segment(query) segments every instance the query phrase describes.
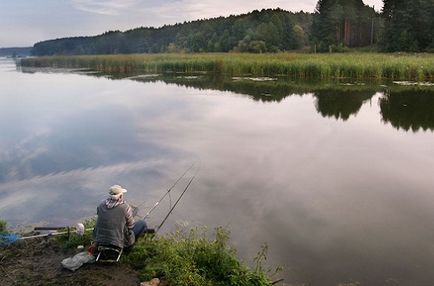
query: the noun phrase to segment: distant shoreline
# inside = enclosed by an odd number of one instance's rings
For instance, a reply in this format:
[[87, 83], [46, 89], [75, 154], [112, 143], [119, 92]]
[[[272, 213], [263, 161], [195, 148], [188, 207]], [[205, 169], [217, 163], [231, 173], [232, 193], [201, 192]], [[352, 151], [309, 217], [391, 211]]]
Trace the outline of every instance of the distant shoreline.
[[0, 48], [0, 57], [13, 57], [17, 56], [21, 57], [30, 56], [32, 51], [33, 47], [8, 47], [6, 48]]

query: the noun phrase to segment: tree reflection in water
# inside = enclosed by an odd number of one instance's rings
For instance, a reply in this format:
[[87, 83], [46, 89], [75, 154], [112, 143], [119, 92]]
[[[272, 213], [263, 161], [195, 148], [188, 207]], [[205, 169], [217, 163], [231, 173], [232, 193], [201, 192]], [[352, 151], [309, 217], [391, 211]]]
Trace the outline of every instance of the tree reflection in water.
[[313, 93], [316, 98], [316, 108], [319, 113], [324, 117], [334, 117], [337, 119], [343, 119], [344, 121], [348, 120], [351, 115], [356, 115], [362, 106], [364, 102], [369, 100], [375, 95], [376, 91], [366, 90], [357, 90], [349, 92], [347, 89], [346, 91], [340, 90], [324, 90]]
[[386, 123], [390, 123], [393, 127], [407, 131], [411, 130], [415, 133], [421, 129], [425, 131], [429, 130], [434, 132], [434, 89], [430, 88], [418, 88], [413, 88], [394, 91], [392, 90], [386, 92], [384, 96], [379, 99], [379, 103], [383, 120]]
[[334, 117], [337, 119], [349, 120], [350, 115], [357, 114], [364, 102], [371, 99], [376, 94], [376, 89], [374, 86], [356, 85], [343, 85], [338, 82], [327, 82], [291, 81], [279, 79], [265, 78], [231, 78], [220, 76], [200, 76], [162, 76], [152, 79], [141, 79], [141, 81], [152, 81], [161, 80], [166, 83], [171, 84], [202, 89], [211, 89], [223, 91], [228, 91], [249, 96], [255, 101], [268, 102], [280, 102], [288, 96], [301, 95], [313, 93], [313, 95], [316, 99], [316, 110], [324, 117]]
[[[306, 81], [296, 81], [283, 78], [258, 78], [242, 77], [234, 78], [220, 74], [206, 74], [202, 73], [196, 74], [160, 74], [151, 76], [139, 74], [112, 74], [88, 73], [87, 75], [108, 77], [115, 80], [128, 78], [132, 80], [143, 82], [161, 82], [199, 89], [208, 89], [232, 92], [245, 95], [256, 101], [265, 102], [280, 102], [289, 96], [311, 94], [316, 98], [315, 106], [318, 113], [325, 117], [332, 117], [346, 121], [353, 115], [357, 114], [365, 102], [372, 99], [376, 92], [383, 92], [384, 94], [379, 100], [383, 123], [390, 123], [393, 127], [407, 131], [411, 130], [416, 133], [419, 129], [434, 131], [434, 88], [430, 86], [405, 86], [391, 85], [386, 89], [377, 83], [373, 85], [361, 85], [344, 83], [339, 81], [330, 82]], [[42, 69], [35, 69], [23, 68], [23, 72], [32, 73]]]

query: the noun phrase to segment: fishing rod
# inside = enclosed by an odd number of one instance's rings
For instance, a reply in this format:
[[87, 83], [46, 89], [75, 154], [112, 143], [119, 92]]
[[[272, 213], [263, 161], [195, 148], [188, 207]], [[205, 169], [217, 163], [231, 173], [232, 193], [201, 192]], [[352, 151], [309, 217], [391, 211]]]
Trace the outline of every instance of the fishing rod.
[[279, 283], [284, 281], [284, 279], [278, 279], [278, 280], [271, 282], [270, 281], [271, 285], [275, 285]]
[[[56, 231], [45, 234], [39, 234], [31, 236], [24, 237], [18, 238], [21, 240], [32, 238], [42, 237], [53, 236], [64, 234], [68, 234], [68, 238], [75, 229], [75, 233], [80, 236], [83, 236], [86, 231], [89, 231], [94, 229], [92, 228], [85, 228], [84, 224], [82, 223], [77, 223], [74, 229], [71, 227], [70, 226], [64, 227], [36, 227], [35, 226], [34, 231]], [[58, 230], [63, 230], [65, 229], [67, 230], [59, 232]]]
[[[169, 195], [172, 190], [178, 183], [191, 169], [195, 164], [196, 163], [192, 163], [187, 169], [174, 183], [164, 194], [153, 206], [146, 214], [143, 218], [144, 219], [145, 219], [150, 216], [150, 215], [165, 198], [168, 194]], [[140, 209], [138, 208], [144, 205], [146, 201], [141, 204], [135, 207], [136, 210]], [[138, 210], [135, 216], [138, 216]]]
[[24, 240], [38, 238], [44, 237], [48, 237], [60, 235], [66, 234], [70, 235], [70, 230], [66, 230], [68, 231], [56, 232], [52, 232], [45, 234], [41, 234], [29, 236], [26, 236], [17, 238], [17, 240]]
[[[2, 244], [8, 245], [13, 243], [17, 241], [32, 239], [38, 238], [49, 237], [67, 234], [69, 239], [71, 233], [75, 233], [80, 236], [83, 236], [86, 231], [94, 230], [91, 228], [85, 228], [81, 222], [76, 224], [75, 228], [67, 226], [65, 227], [35, 227], [33, 231], [55, 231], [43, 234], [37, 234], [29, 236], [21, 236], [17, 234], [8, 234], [0, 235], [0, 239], [2, 240]], [[59, 230], [67, 229], [64, 231], [59, 231]]]
[[157, 228], [155, 232], [158, 232], [164, 224], [180, 200], [185, 193], [188, 189], [194, 179], [196, 175], [194, 175], [189, 181], [187, 185], [183, 191], [180, 195], [177, 200], [173, 206], [169, 211], [163, 220]]

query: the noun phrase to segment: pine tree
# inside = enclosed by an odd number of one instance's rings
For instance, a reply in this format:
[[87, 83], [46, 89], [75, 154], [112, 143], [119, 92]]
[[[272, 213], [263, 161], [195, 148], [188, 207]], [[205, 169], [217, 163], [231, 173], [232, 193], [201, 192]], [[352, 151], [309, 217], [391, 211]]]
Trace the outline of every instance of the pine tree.
[[385, 21], [385, 27], [382, 45], [383, 49], [387, 51], [423, 51], [434, 48], [434, 38], [434, 0], [414, 0], [410, 1], [402, 0], [384, 0], [384, 4], [382, 14]]
[[372, 22], [375, 17], [375, 11], [371, 8], [363, 4], [362, 0], [319, 0], [317, 4], [312, 27], [312, 41], [318, 45], [320, 50], [328, 50], [330, 46], [344, 46], [353, 47], [366, 46], [371, 43], [371, 36]]

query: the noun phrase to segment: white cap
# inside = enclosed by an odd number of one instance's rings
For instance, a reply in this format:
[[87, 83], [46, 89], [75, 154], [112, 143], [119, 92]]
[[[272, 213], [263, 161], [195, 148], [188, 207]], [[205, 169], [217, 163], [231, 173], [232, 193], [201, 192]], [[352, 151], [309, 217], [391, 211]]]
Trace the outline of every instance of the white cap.
[[122, 193], [126, 193], [127, 191], [127, 190], [123, 188], [119, 185], [114, 185], [110, 187], [109, 192], [110, 195], [118, 195]]

